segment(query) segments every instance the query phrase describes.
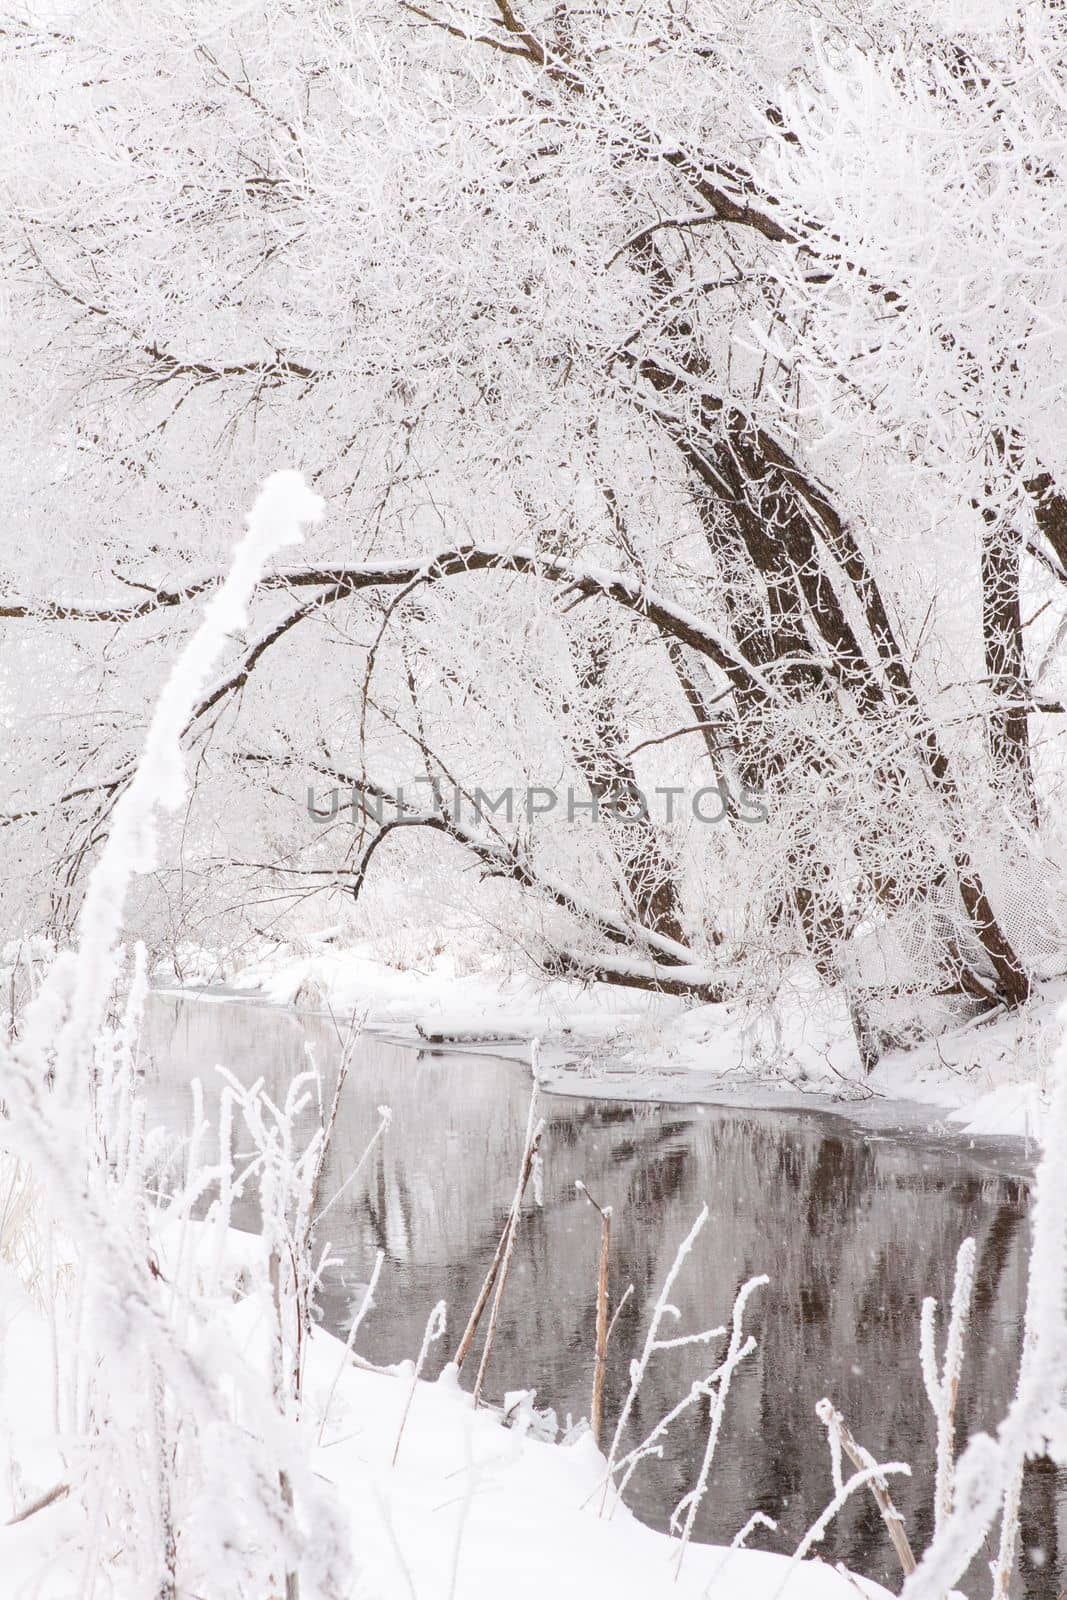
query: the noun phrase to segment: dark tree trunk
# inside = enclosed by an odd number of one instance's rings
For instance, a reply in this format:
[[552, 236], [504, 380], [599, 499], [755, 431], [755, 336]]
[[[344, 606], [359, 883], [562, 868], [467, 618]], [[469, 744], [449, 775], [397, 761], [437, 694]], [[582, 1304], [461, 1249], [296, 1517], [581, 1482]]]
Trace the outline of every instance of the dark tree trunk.
[[686, 944], [675, 866], [668, 857], [644, 804], [631, 759], [624, 752], [625, 739], [610, 686], [610, 653], [603, 636], [575, 644], [577, 677], [590, 727], [589, 738], [573, 742], [574, 758], [594, 797], [603, 807], [617, 807], [626, 817], [608, 822], [607, 831], [635, 916], [644, 927], [664, 937]]
[[[980, 875], [965, 844], [966, 823], [958, 787], [931, 722], [922, 709], [893, 632], [885, 603], [854, 541], [822, 491], [784, 449], [730, 405], [704, 399], [705, 430], [697, 437], [670, 421], [667, 427], [699, 484], [698, 504], [713, 550], [722, 551], [724, 540], [745, 551], [765, 590], [762, 619], [733, 617], [736, 638], [753, 665], [789, 663], [774, 675], [777, 689], [792, 699], [839, 703], [842, 748], [847, 749], [849, 713], [839, 691], [845, 690], [859, 717], [874, 718], [902, 712], [929, 782], [944, 805], [954, 840], [951, 865], [971, 932], [994, 971], [996, 996], [1007, 1005], [1022, 1004], [1030, 993], [1030, 978], [992, 909]], [[877, 667], [866, 655], [833, 582], [826, 552], [830, 551], [871, 633]], [[797, 885], [806, 908], [797, 907], [801, 925], [814, 926], [807, 898], [821, 899], [826, 885], [811, 880], [799, 861]], [[640, 370], [660, 393], [673, 392], [679, 380], [647, 357]], [[739, 737], [744, 745], [746, 714], [755, 711], [761, 693], [750, 683], [738, 692]], [[878, 781], [905, 796], [911, 783], [906, 771], [894, 762], [879, 771]], [[820, 756], [814, 750], [807, 757], [817, 771]], [[823, 660], [812, 661], [817, 647]]]
[[982, 623], [985, 666], [992, 704], [986, 727], [993, 770], [1014, 801], [1013, 808], [1032, 829], [1038, 825], [1035, 789], [1030, 753], [1027, 704], [1029, 695], [1025, 663], [1019, 593], [1021, 539], [1016, 531], [987, 511], [981, 549]]

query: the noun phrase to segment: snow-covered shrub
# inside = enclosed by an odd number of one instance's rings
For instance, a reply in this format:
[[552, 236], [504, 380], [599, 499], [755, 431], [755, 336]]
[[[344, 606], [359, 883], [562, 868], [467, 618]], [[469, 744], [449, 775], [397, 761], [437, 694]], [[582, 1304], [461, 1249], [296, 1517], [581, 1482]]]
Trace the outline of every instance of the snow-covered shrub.
[[[314, 1196], [324, 1134], [300, 1149], [292, 1134], [307, 1080], [277, 1109], [257, 1090], [225, 1097], [218, 1151], [207, 1154], [200, 1114], [182, 1174], [169, 1170], [168, 1141], [145, 1125], [135, 1047], [146, 986], [144, 951], [140, 947], [117, 1004], [125, 898], [131, 875], [153, 868], [157, 808], [179, 806], [186, 790], [180, 735], [229, 631], [243, 623], [245, 605], [269, 557], [317, 514], [318, 503], [293, 473], [270, 480], [251, 513], [230, 572], [160, 695], [134, 777], [116, 808], [112, 831], [88, 887], [75, 949], [57, 956], [23, 1013], [18, 1034], [0, 1043], [6, 1198], [0, 1226], [5, 1269], [44, 1309], [49, 1334], [41, 1392], [50, 1396], [52, 1447], [43, 1453], [54, 1482], [14, 1480], [16, 1516], [63, 1501], [63, 1541], [56, 1558], [80, 1594], [89, 1595], [105, 1572], [113, 1594], [175, 1597], [180, 1591], [218, 1597], [277, 1591], [341, 1600], [353, 1574], [344, 1518], [333, 1494], [308, 1467], [315, 1436], [300, 1425], [298, 1374], [317, 1274], [310, 1264]], [[258, 1188], [264, 1231], [249, 1247], [240, 1306], [234, 1307], [230, 1205], [252, 1183]], [[258, 1154], [248, 1165], [234, 1151], [235, 1106]], [[16, 1318], [4, 1328], [6, 1363], [18, 1356]], [[193, 1209], [215, 1190], [218, 1196], [204, 1225], [192, 1222]]]

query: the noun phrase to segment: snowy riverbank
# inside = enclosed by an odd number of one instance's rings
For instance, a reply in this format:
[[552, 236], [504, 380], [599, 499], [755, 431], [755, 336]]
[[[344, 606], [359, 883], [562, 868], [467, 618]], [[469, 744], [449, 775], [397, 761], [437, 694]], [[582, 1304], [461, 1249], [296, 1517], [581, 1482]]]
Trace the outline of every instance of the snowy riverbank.
[[404, 1040], [525, 1056], [530, 1038], [541, 1037], [544, 1088], [556, 1092], [664, 1102], [731, 1101], [755, 1104], [822, 1104], [877, 1114], [878, 1106], [907, 1106], [908, 1123], [974, 1136], [1035, 1137], [1047, 1108], [1056, 1012], [1067, 996], [1067, 982], [1043, 984], [1022, 1011], [990, 1017], [886, 1054], [871, 1075], [863, 1073], [844, 1001], [826, 991], [802, 964], [783, 983], [773, 1005], [757, 1010], [735, 1002], [686, 1009], [680, 1000], [606, 985], [544, 980], [486, 967], [462, 971], [446, 951], [404, 970], [377, 959], [370, 945], [339, 949], [325, 943], [300, 955], [281, 952], [239, 969], [219, 993], [261, 998], [271, 1004], [366, 1017], [366, 1026]]
[[[510, 1426], [502, 1426], [499, 1412], [475, 1409], [449, 1367], [437, 1383], [413, 1382], [411, 1362], [381, 1373], [357, 1369], [340, 1342], [319, 1328], [312, 1330], [304, 1366], [301, 1426], [315, 1477], [334, 1487], [360, 1582], [357, 1594], [382, 1600], [496, 1600], [504, 1590], [515, 1600], [585, 1600], [600, 1593], [622, 1600], [649, 1600], [658, 1595], [684, 1600], [732, 1600], [743, 1591], [752, 1600], [855, 1600], [856, 1593], [878, 1600], [888, 1591], [869, 1581], [841, 1575], [817, 1559], [795, 1565], [780, 1554], [690, 1544], [676, 1581], [679, 1543], [638, 1523], [623, 1504], [599, 1515], [606, 1463], [586, 1431], [564, 1446], [538, 1440], [528, 1396], [509, 1396]], [[27, 1294], [10, 1294], [2, 1308], [4, 1429], [0, 1435], [0, 1568], [9, 1600], [83, 1600], [84, 1553], [93, 1536], [76, 1493], [65, 1493], [22, 1521], [10, 1521], [71, 1476], [64, 1446], [41, 1425], [52, 1413], [51, 1341], [47, 1321]], [[216, 1351], [228, 1344], [226, 1367], [268, 1373], [273, 1313], [265, 1290], [261, 1240], [230, 1231], [225, 1244], [234, 1269], [254, 1285], [237, 1301], [223, 1293], [201, 1298], [195, 1308], [201, 1331], [191, 1347]], [[161, 1269], [168, 1280], [176, 1270], [183, 1232], [172, 1230], [153, 1240]], [[196, 1253], [208, 1266], [215, 1242], [212, 1231], [185, 1224], [197, 1236]], [[119, 1580], [96, 1588], [117, 1600], [134, 1600]]]

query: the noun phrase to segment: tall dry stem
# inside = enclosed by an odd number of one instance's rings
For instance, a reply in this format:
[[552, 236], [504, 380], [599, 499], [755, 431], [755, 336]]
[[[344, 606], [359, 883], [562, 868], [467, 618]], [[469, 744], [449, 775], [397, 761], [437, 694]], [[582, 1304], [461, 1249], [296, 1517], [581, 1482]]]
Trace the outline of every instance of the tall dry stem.
[[[483, 1314], [491, 1294], [507, 1249], [515, 1215], [514, 1202], [501, 1232], [493, 1258], [453, 1359], [457, 1370], [461, 1370], [472, 1345]], [[525, 1153], [518, 1190], [518, 1198], [520, 1205], [534, 1168], [538, 1148], [532, 1145]]]
[[[858, 1444], [843, 1418], [829, 1399], [824, 1398], [817, 1403], [816, 1414], [827, 1428], [831, 1449], [835, 1490], [840, 1493], [843, 1487], [840, 1470], [840, 1460], [842, 1451], [860, 1472], [868, 1472], [877, 1465], [869, 1452]], [[884, 1521], [905, 1577], [915, 1571], [917, 1563], [904, 1527], [903, 1517], [892, 1500], [885, 1477], [876, 1475], [868, 1478], [869, 1487]]]
[[391, 1466], [396, 1467], [403, 1434], [430, 1346], [445, 1334], [446, 1328], [446, 1303], [442, 1300], [437, 1303], [431, 1312], [426, 1325], [419, 1355], [415, 1364], [410, 1387], [406, 1400], [391, 1461]]
[[607, 1349], [609, 1330], [609, 1268], [612, 1208], [599, 1206], [584, 1184], [579, 1181], [576, 1185], [601, 1216], [601, 1233], [596, 1292], [596, 1322], [594, 1370], [590, 1412], [590, 1426], [594, 1441], [599, 1449], [601, 1437]]
[[535, 1040], [532, 1051], [533, 1083], [523, 1150], [523, 1157], [506, 1232], [506, 1236], [486, 1338], [474, 1388], [475, 1405], [479, 1402], [486, 1372], [491, 1354], [520, 1218], [523, 1193], [538, 1152], [544, 1127], [543, 1121], [534, 1121], [538, 1098], [537, 1047]]

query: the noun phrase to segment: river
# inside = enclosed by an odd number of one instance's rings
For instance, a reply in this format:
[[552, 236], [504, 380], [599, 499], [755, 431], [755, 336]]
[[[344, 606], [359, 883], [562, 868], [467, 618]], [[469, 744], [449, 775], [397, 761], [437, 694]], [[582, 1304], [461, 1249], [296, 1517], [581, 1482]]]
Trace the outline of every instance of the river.
[[[949, 1303], [956, 1250], [968, 1234], [977, 1240], [977, 1288], [958, 1413], [960, 1437], [997, 1425], [1013, 1392], [1026, 1283], [1030, 1177], [1025, 1152], [1013, 1143], [934, 1140], [881, 1118], [877, 1130], [817, 1111], [638, 1103], [544, 1096], [544, 1204], [526, 1207], [486, 1386], [491, 1400], [524, 1386], [565, 1420], [588, 1415], [600, 1219], [574, 1187], [578, 1179], [613, 1216], [611, 1299], [634, 1287], [613, 1335], [607, 1383], [607, 1422], [616, 1417], [652, 1306], [679, 1243], [706, 1202], [711, 1214], [673, 1294], [683, 1333], [727, 1322], [737, 1286], [759, 1272], [771, 1279], [750, 1301], [746, 1324], [760, 1344], [735, 1377], [712, 1477], [693, 1536], [727, 1543], [757, 1509], [778, 1521], [778, 1533], [759, 1530], [752, 1544], [790, 1550], [833, 1495], [829, 1453], [815, 1403], [828, 1395], [876, 1459], [909, 1461], [914, 1475], [892, 1489], [917, 1551], [931, 1535], [934, 1426], [919, 1373], [918, 1326], [924, 1295]], [[492, 1257], [514, 1189], [529, 1105], [530, 1072], [518, 1062], [454, 1051], [421, 1051], [367, 1034], [358, 1044], [331, 1152], [326, 1193], [338, 1188], [361, 1154], [383, 1104], [392, 1107], [393, 1122], [360, 1177], [331, 1210], [326, 1234], [345, 1266], [331, 1274], [323, 1300], [326, 1325], [342, 1337], [377, 1248], [385, 1252], [383, 1275], [356, 1348], [373, 1361], [415, 1357], [427, 1317], [439, 1298], [448, 1301], [449, 1335], [433, 1349], [428, 1376], [450, 1355]], [[331, 1019], [258, 1005], [154, 995], [149, 1001], [143, 1045], [146, 1089], [153, 1115], [178, 1137], [191, 1125], [190, 1079], [201, 1077], [209, 1116], [218, 1108], [218, 1063], [279, 1099], [312, 1050], [330, 1091], [341, 1045]], [[1028, 1468], [1017, 1594], [1054, 1600], [1067, 1583], [1067, 1479], [1045, 1462]], [[694, 1406], [671, 1430], [663, 1457], [640, 1464], [626, 1497], [638, 1515], [660, 1528], [693, 1482], [703, 1452], [708, 1412]], [[821, 1554], [899, 1590], [900, 1571], [873, 1500], [864, 1494], [847, 1505], [820, 1547]], [[699, 1346], [656, 1356], [638, 1399], [634, 1442], [710, 1368], [708, 1352]], [[989, 1594], [988, 1552], [977, 1559], [963, 1591], [975, 1598]]]

